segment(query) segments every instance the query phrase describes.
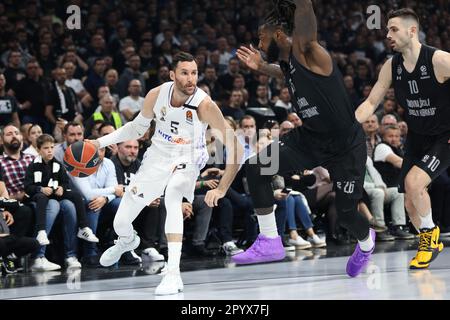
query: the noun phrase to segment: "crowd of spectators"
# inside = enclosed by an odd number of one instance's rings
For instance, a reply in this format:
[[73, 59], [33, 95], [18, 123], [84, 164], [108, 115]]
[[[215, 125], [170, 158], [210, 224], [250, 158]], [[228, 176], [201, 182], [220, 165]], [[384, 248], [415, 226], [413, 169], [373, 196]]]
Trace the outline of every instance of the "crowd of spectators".
[[[75, 142], [108, 134], [132, 119], [141, 108], [145, 93], [168, 80], [173, 55], [180, 51], [188, 51], [196, 57], [199, 73], [198, 85], [216, 101], [229, 123], [238, 134], [248, 156], [302, 124], [292, 108], [288, 89], [282, 81], [250, 70], [237, 60], [236, 50], [242, 45], [258, 47], [257, 29], [266, 14], [265, 1], [242, 0], [144, 1], [70, 1], [81, 8], [81, 29], [69, 30], [66, 25], [68, 4], [54, 0], [32, 0], [22, 1], [2, 0], [0, 4], [0, 209], [0, 254], [4, 271], [12, 272], [21, 267], [18, 257], [30, 253], [33, 259], [32, 269], [45, 271], [59, 269], [63, 263], [70, 269], [83, 265], [97, 267], [99, 253], [112, 245], [115, 238], [112, 223], [125, 188], [138, 168], [146, 150], [151, 143], [152, 130], [139, 140], [132, 140], [100, 150], [101, 166], [95, 174], [87, 178], [61, 178], [62, 160], [66, 147]], [[450, 52], [450, 9], [447, 1], [356, 1], [316, 0], [315, 4], [320, 42], [331, 53], [343, 75], [345, 86], [355, 108], [368, 96], [383, 62], [393, 54], [385, 38], [385, 16], [389, 9], [410, 5], [417, 11], [421, 20], [420, 41]], [[367, 136], [368, 154], [364, 196], [358, 210], [369, 219], [382, 241], [410, 239], [414, 237], [405, 212], [403, 195], [395, 191], [408, 128], [404, 120], [404, 109], [396, 103], [394, 91], [390, 90], [377, 111], [363, 126]], [[243, 169], [239, 173], [229, 191], [216, 208], [208, 208], [203, 201], [206, 191], [217, 187], [224, 168], [221, 164], [210, 163], [198, 178], [194, 203], [183, 203], [186, 228], [184, 248], [186, 256], [210, 256], [221, 252], [228, 255], [239, 253], [256, 239], [258, 231]], [[275, 177], [273, 182], [278, 230], [287, 250], [326, 246], [328, 242], [347, 243], [350, 237], [339, 227], [330, 177], [324, 168], [319, 167]], [[120, 263], [139, 264], [143, 253], [154, 261], [162, 261], [168, 252], [163, 228], [165, 219], [164, 195], [141, 211], [134, 225], [142, 240], [139, 248], [124, 255]], [[430, 188], [435, 219], [441, 227], [441, 236], [450, 236], [450, 179], [447, 171]], [[366, 25], [366, 8], [374, 2], [381, 6], [381, 30], [369, 30]], [[212, 158], [219, 150], [214, 136], [208, 135], [208, 149]], [[74, 190], [75, 196], [63, 198], [64, 190]], [[84, 206], [84, 216], [80, 216], [79, 206]], [[45, 252], [49, 242], [52, 250]]]

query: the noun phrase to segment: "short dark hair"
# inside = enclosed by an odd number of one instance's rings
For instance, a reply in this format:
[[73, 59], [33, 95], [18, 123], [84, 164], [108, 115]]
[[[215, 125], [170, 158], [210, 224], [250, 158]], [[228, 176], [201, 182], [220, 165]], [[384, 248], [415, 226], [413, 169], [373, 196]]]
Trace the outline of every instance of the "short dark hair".
[[101, 130], [106, 127], [111, 126], [114, 128], [115, 128], [113, 123], [106, 121], [105, 121], [99, 126], [98, 130], [99, 134]]
[[84, 131], [84, 128], [82, 124], [77, 122], [72, 121], [68, 122], [64, 127], [63, 130], [63, 134], [67, 134], [68, 128], [72, 126], [80, 126]]
[[191, 62], [193, 61], [197, 63], [197, 62], [193, 55], [189, 53], [181, 51], [180, 51], [173, 57], [173, 61], [171, 66], [173, 71], [174, 70], [175, 70], [178, 65], [179, 62], [183, 62], [188, 61], [186, 62]]
[[53, 143], [54, 145], [55, 141], [54, 139], [51, 135], [47, 134], [43, 134], [39, 136], [36, 141], [37, 148], [39, 149], [46, 143]]
[[419, 25], [420, 21], [418, 16], [414, 10], [410, 8], [400, 8], [402, 9], [392, 10], [388, 13], [388, 20], [398, 17], [405, 18], [411, 18], [415, 20]]

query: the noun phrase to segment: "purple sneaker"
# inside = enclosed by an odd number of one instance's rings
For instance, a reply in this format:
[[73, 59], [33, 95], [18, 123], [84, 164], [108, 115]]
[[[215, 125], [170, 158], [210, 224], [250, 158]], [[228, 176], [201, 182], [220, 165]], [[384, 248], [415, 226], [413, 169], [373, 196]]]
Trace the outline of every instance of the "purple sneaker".
[[365, 252], [360, 249], [359, 243], [357, 244], [354, 252], [348, 261], [346, 270], [348, 275], [351, 277], [355, 277], [359, 275], [366, 266], [370, 260], [370, 257], [374, 250], [375, 246], [375, 242], [376, 234], [374, 230], [370, 228], [370, 235], [374, 243], [374, 247], [368, 252]]
[[261, 234], [259, 234], [257, 238], [250, 248], [248, 248], [245, 252], [232, 256], [231, 260], [237, 264], [251, 264], [256, 263], [276, 261], [283, 260], [285, 257], [285, 250], [282, 243], [280, 235], [275, 238], [268, 238]]

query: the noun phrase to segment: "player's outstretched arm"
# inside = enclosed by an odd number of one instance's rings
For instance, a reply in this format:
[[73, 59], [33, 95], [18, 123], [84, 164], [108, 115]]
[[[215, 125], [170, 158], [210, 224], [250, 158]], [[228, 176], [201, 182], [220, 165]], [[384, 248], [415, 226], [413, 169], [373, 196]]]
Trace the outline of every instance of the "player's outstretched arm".
[[209, 207], [217, 206], [218, 200], [225, 196], [226, 193], [240, 168], [244, 153], [243, 147], [238, 141], [234, 132], [225, 120], [219, 108], [210, 97], [206, 97], [198, 107], [199, 117], [201, 121], [208, 123], [211, 128], [217, 132], [217, 137], [225, 145], [227, 152], [226, 167], [223, 175], [217, 188], [212, 190], [208, 191], [205, 197], [205, 201]]
[[333, 66], [333, 62], [331, 57], [327, 50], [318, 43], [317, 38], [317, 21], [311, 0], [295, 0], [296, 7], [294, 17], [294, 27], [292, 40], [293, 42], [293, 52], [297, 59], [299, 55], [303, 55], [309, 68], [313, 71], [326, 76], [332, 72]]
[[275, 64], [270, 64], [265, 61], [262, 57], [260, 52], [255, 48], [251, 45], [249, 48], [242, 46], [237, 50], [237, 57], [248, 67], [253, 70], [258, 71], [267, 75], [271, 77], [279, 78], [280, 79], [284, 79], [283, 73], [279, 65]]
[[369, 96], [357, 109], [355, 112], [355, 115], [358, 122], [363, 123], [373, 114], [377, 107], [384, 98], [386, 94], [392, 83], [392, 75], [391, 71], [392, 67], [392, 59], [388, 59], [383, 66], [380, 72], [378, 79]]
[[138, 114], [134, 120], [127, 123], [122, 127], [115, 131], [96, 140], [86, 140], [86, 141], [94, 144], [98, 148], [102, 148], [107, 146], [125, 141], [134, 139], [138, 139], [143, 136], [150, 127], [151, 122], [154, 117], [153, 109], [160, 91], [160, 87], [158, 87], [153, 89], [146, 95], [141, 112]]

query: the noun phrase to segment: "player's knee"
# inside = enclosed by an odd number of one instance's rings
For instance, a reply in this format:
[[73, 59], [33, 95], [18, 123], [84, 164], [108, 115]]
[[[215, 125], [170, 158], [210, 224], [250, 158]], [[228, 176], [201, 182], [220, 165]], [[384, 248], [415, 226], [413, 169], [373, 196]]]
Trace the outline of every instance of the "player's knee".
[[405, 192], [412, 197], [418, 196], [425, 188], [418, 177], [416, 175], [408, 174], [405, 179]]

